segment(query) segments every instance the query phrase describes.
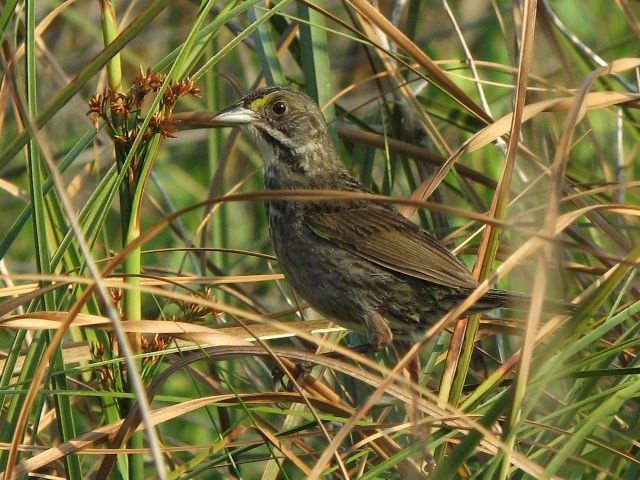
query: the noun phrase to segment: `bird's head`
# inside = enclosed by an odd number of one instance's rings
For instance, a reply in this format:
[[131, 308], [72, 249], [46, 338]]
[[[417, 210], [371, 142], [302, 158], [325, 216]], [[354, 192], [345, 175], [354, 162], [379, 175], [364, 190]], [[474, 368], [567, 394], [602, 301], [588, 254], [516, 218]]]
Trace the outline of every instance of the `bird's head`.
[[328, 134], [325, 120], [316, 103], [304, 93], [283, 87], [271, 87], [250, 92], [237, 103], [215, 114], [212, 121], [219, 126], [245, 126], [255, 138], [263, 153], [263, 157], [268, 167], [271, 162], [285, 163], [293, 169], [308, 175], [327, 172], [337, 168], [344, 168], [338, 159]]

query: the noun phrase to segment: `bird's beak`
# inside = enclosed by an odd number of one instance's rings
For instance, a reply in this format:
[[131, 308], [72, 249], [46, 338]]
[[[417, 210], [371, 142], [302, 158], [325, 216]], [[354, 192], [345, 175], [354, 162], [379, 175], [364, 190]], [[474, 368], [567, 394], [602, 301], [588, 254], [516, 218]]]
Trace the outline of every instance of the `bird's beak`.
[[255, 112], [245, 107], [241, 101], [217, 113], [211, 118], [211, 122], [216, 126], [238, 126], [252, 123], [258, 118]]

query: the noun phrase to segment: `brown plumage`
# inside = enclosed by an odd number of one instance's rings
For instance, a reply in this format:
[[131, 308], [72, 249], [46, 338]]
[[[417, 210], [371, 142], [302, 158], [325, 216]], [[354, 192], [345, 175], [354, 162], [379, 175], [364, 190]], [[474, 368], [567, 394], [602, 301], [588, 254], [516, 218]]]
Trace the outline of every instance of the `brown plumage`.
[[[413, 342], [432, 324], [465, 299], [478, 285], [464, 265], [435, 238], [387, 205], [364, 201], [300, 201], [279, 200], [267, 202], [270, 229], [275, 251], [285, 275], [295, 291], [319, 312], [343, 326], [365, 334], [374, 348], [384, 347], [394, 338]], [[338, 158], [329, 136], [324, 118], [314, 101], [301, 92], [278, 87], [251, 92], [238, 103], [215, 115], [213, 121], [219, 125], [240, 125], [246, 127], [260, 146], [265, 163], [265, 188], [270, 189], [311, 189], [368, 192], [366, 187], [353, 178]], [[492, 289], [469, 311], [478, 312], [523, 301], [525, 296]]]

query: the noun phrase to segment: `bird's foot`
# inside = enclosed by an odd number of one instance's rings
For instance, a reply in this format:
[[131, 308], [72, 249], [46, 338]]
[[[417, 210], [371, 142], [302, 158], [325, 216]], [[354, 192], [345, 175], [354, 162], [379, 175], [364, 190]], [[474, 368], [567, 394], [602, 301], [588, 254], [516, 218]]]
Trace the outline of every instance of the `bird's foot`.
[[307, 362], [298, 361], [296, 362], [289, 362], [285, 365], [286, 371], [283, 371], [280, 365], [275, 365], [271, 371], [272, 377], [276, 386], [280, 384], [285, 391], [290, 392], [295, 390], [295, 386], [291, 380], [292, 377], [298, 385], [303, 382], [304, 378], [310, 373], [313, 366], [312, 364]]

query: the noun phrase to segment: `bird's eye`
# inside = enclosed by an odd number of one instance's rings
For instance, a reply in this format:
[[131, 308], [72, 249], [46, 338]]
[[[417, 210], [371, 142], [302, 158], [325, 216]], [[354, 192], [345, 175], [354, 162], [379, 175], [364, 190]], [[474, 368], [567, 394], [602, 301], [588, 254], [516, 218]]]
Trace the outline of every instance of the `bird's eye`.
[[287, 108], [285, 102], [281, 101], [278, 101], [273, 104], [271, 108], [274, 114], [278, 116], [282, 116], [286, 111]]

